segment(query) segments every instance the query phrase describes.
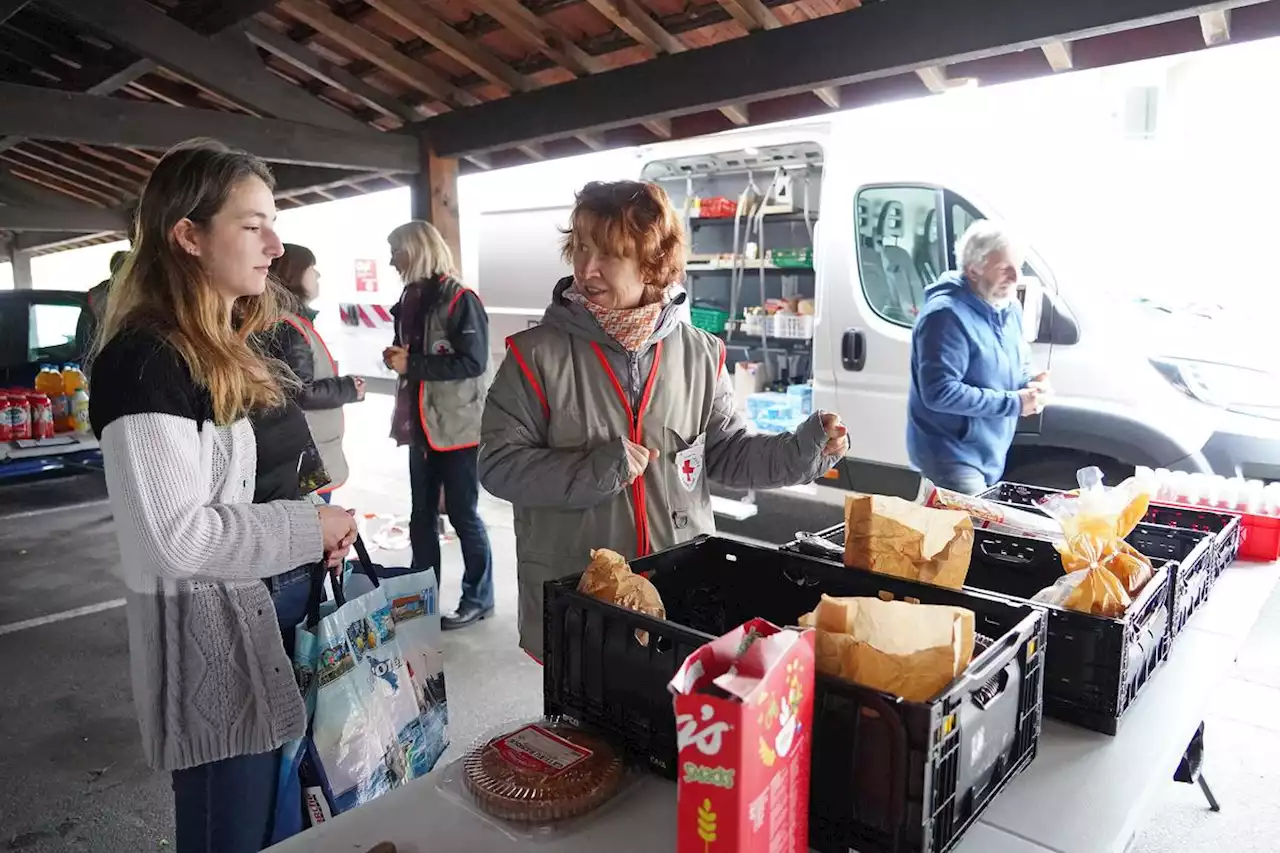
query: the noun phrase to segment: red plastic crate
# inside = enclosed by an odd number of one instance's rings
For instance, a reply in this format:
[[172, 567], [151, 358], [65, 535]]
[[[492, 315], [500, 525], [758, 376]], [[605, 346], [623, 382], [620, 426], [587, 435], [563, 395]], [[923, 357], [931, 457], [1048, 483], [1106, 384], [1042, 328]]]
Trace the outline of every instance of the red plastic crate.
[[1263, 562], [1272, 562], [1280, 559], [1280, 517], [1242, 514], [1243, 538], [1239, 554], [1240, 559]]
[[725, 197], [708, 197], [700, 200], [698, 210], [700, 218], [730, 218], [735, 216], [737, 209], [737, 202]]

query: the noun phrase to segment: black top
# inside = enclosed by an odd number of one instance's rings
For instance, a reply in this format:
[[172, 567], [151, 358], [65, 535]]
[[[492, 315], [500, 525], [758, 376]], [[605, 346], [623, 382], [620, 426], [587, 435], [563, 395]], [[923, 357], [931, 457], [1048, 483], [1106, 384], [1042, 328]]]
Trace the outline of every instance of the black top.
[[213, 419], [212, 401], [207, 389], [197, 385], [181, 355], [159, 335], [145, 330], [128, 330], [116, 335], [95, 359], [89, 413], [92, 430], [99, 439], [110, 422], [125, 416], [149, 413], [171, 415], [192, 420], [200, 427]]
[[254, 502], [261, 503], [276, 500], [297, 500], [304, 494], [303, 480], [313, 481], [319, 474], [325, 482], [328, 476], [320, 474], [322, 467], [303, 413], [295, 401], [291, 399], [278, 409], [254, 411], [250, 416], [257, 442], [257, 460]]
[[[207, 389], [196, 383], [180, 353], [156, 333], [144, 330], [127, 330], [113, 338], [96, 359], [89, 410], [93, 432], [98, 438], [112, 421], [130, 415], [150, 413], [176, 416], [194, 421], [198, 429], [213, 421], [212, 399]], [[292, 399], [281, 407], [249, 414], [258, 447], [254, 502], [297, 498], [328, 481], [313, 443], [304, 413]]]

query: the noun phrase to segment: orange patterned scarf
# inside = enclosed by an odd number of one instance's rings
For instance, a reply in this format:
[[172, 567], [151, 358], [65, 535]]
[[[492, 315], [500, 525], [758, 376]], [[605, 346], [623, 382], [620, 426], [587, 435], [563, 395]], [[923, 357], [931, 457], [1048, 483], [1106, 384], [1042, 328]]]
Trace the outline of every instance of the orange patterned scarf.
[[628, 351], [634, 353], [639, 351], [647, 342], [653, 333], [666, 302], [665, 298], [657, 302], [632, 309], [608, 309], [597, 305], [581, 294], [571, 289], [564, 293], [564, 298], [585, 308], [596, 320], [604, 331]]

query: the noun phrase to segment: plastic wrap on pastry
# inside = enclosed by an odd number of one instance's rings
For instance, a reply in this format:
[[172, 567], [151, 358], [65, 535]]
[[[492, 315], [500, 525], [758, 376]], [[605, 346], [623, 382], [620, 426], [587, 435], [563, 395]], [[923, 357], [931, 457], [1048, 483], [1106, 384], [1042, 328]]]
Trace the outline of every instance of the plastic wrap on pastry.
[[624, 767], [619, 753], [603, 739], [561, 722], [528, 724], [476, 746], [463, 758], [463, 779], [466, 788], [485, 812], [502, 819], [524, 823], [547, 823], [566, 820], [594, 810], [616, 794], [623, 778]]

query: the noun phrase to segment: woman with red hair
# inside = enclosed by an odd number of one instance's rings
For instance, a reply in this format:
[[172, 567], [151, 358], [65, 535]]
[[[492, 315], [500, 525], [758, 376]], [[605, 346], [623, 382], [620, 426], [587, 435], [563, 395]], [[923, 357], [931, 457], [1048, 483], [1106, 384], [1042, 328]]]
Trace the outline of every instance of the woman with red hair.
[[681, 222], [666, 193], [656, 184], [627, 181], [588, 184], [578, 195], [562, 251], [574, 274], [558, 282], [541, 324], [508, 338], [508, 354], [491, 388], [482, 418], [481, 481], [489, 492], [514, 504], [518, 555], [520, 643], [534, 657], [542, 656], [542, 583], [583, 570], [592, 549], [609, 548], [631, 560], [715, 531], [709, 479], [733, 488], [774, 488], [813, 481], [832, 467], [848, 448], [844, 428], [837, 415], [817, 412], [793, 433], [753, 436], [735, 408], [723, 341], [678, 319], [686, 295], [679, 286], [684, 274], [685, 240]]

